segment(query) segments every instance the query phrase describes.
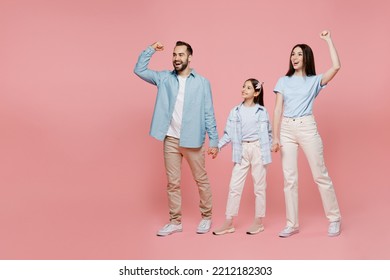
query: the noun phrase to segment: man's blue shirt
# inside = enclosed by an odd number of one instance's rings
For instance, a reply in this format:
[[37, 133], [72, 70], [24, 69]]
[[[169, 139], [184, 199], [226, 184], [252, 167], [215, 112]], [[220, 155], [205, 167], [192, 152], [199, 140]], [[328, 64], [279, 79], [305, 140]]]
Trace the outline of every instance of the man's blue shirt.
[[[211, 89], [209, 81], [205, 78], [197, 73], [192, 69], [190, 74], [187, 79], [186, 83], [180, 139], [180, 146], [188, 148], [198, 148], [202, 146], [205, 140], [205, 135], [207, 131], [209, 138], [209, 147], [218, 147], [218, 136], [213, 106]], [[155, 51], [150, 45], [147, 49], [142, 52], [134, 69], [134, 73], [147, 82], [157, 86], [158, 89], [150, 131], [151, 136], [161, 141], [165, 138], [171, 121], [179, 88], [179, 82], [177, 76], [176, 71], [156, 71], [148, 69], [149, 62]]]

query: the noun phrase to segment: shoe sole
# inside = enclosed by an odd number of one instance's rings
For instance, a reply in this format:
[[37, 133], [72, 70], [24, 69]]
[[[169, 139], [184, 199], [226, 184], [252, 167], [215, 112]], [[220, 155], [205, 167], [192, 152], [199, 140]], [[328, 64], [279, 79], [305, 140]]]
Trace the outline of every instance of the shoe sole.
[[157, 233], [157, 236], [162, 237], [164, 237], [175, 233], [182, 232], [182, 229], [178, 229], [180, 230], [176, 230], [168, 233]]
[[223, 231], [219, 232], [213, 232], [214, 235], [223, 235], [229, 233], [233, 233], [235, 232], [235, 228], [230, 228]]
[[279, 237], [284, 238], [289, 237], [295, 234], [299, 233], [299, 230], [296, 230], [292, 232], [287, 234], [279, 233]]
[[254, 235], [259, 233], [263, 231], [264, 231], [265, 227], [264, 229], [264, 226], [263, 226], [258, 229], [258, 230], [250, 232], [251, 231], [247, 231], [246, 234], [250, 235]]

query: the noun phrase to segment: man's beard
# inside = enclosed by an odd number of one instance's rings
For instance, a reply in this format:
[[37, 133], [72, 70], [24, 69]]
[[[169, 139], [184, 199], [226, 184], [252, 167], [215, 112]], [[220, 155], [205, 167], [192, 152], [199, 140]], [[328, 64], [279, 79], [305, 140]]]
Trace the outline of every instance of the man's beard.
[[180, 72], [187, 68], [188, 64], [188, 60], [185, 61], [183, 61], [180, 65], [176, 65], [174, 62], [173, 65], [174, 67], [177, 72]]

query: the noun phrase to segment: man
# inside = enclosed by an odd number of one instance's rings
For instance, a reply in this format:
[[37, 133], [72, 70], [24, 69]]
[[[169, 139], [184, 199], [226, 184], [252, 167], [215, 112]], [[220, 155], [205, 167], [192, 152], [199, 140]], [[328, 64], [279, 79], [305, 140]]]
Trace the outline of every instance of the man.
[[182, 157], [186, 159], [189, 164], [193, 177], [197, 184], [200, 197], [199, 205], [202, 218], [197, 229], [197, 233], [205, 233], [209, 231], [211, 226], [212, 204], [212, 196], [208, 177], [205, 168], [204, 145], [206, 131], [208, 135], [210, 147], [207, 152], [215, 158], [218, 153], [218, 136], [215, 119], [210, 84], [208, 80], [197, 73], [189, 67], [193, 52], [192, 47], [186, 42], [178, 41], [174, 49], [172, 59], [174, 71], [154, 71], [147, 68], [152, 55], [156, 52], [165, 50], [163, 44], [159, 42], [154, 43], [142, 52], [134, 69], [134, 73], [147, 82], [157, 86], [158, 90], [150, 131], [150, 135], [163, 142], [165, 167], [168, 181], [167, 189], [169, 205], [170, 222], [157, 232], [157, 236], [163, 236], [182, 231], [181, 195], [180, 182]]

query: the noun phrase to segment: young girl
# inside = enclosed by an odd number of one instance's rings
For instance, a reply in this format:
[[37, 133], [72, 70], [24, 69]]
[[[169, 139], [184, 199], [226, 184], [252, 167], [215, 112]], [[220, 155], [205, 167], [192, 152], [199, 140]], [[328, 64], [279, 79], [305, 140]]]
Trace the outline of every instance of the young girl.
[[251, 227], [247, 230], [247, 234], [256, 234], [264, 230], [262, 219], [265, 215], [266, 181], [266, 165], [271, 162], [271, 149], [272, 137], [268, 113], [264, 107], [263, 96], [263, 83], [255, 79], [247, 79], [244, 84], [241, 93], [244, 100], [242, 103], [232, 109], [229, 115], [223, 137], [219, 141], [218, 148], [220, 149], [230, 142], [232, 142], [233, 151], [232, 155], [234, 164], [230, 183], [230, 187], [226, 210], [226, 220], [220, 229], [214, 230], [213, 234], [220, 235], [234, 232], [233, 221], [233, 217], [237, 216], [241, 197], [247, 174], [250, 168], [251, 168], [254, 185], [255, 201], [255, 218]]
[[[340, 212], [332, 182], [324, 162], [323, 151], [323, 146], [312, 111], [313, 103], [322, 88], [332, 80], [340, 68], [340, 64], [337, 52], [332, 41], [329, 31], [323, 31], [320, 36], [328, 45], [333, 66], [324, 74], [316, 75], [313, 52], [310, 47], [304, 44], [299, 44], [293, 47], [290, 56], [290, 66], [287, 74], [279, 79], [275, 87], [276, 98], [274, 114], [274, 143], [271, 149], [276, 152], [281, 150], [284, 179], [284, 187], [287, 222], [286, 227], [279, 233], [279, 237], [288, 237], [299, 232], [298, 211], [298, 182], [297, 155], [299, 145], [303, 150], [309, 163], [313, 177], [319, 188], [325, 213], [330, 223], [328, 229], [328, 236], [336, 236], [340, 234]], [[280, 128], [280, 139], [278, 134]]]

